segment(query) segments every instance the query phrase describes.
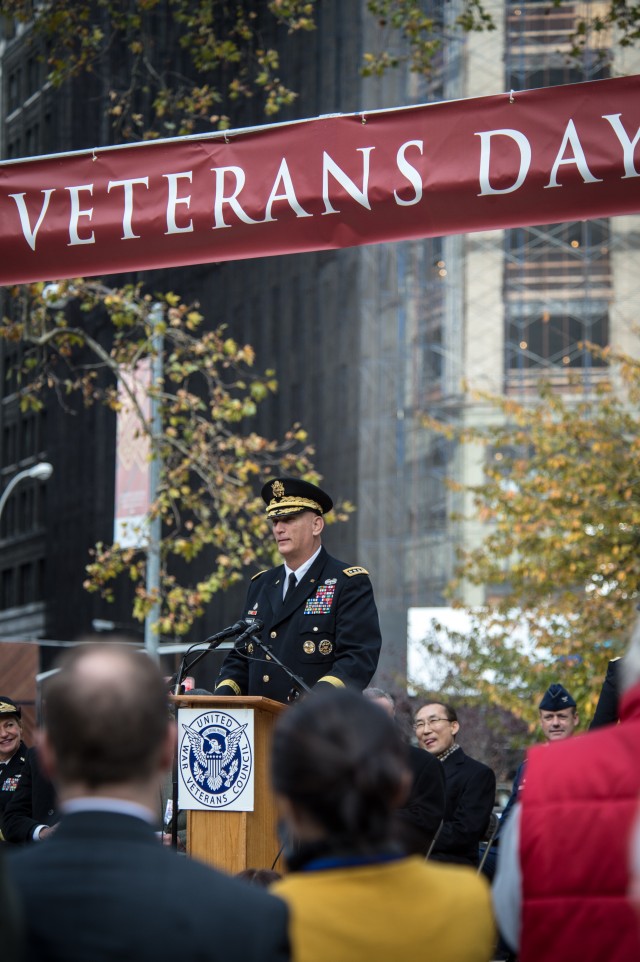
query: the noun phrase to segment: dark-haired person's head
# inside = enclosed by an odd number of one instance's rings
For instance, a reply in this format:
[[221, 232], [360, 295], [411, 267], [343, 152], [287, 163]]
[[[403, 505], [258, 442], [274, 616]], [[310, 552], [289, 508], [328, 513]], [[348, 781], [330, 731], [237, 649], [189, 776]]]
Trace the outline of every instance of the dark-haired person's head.
[[406, 759], [406, 748], [397, 727], [387, 713], [358, 693], [345, 689], [312, 693], [280, 717], [275, 728], [272, 756], [272, 780], [282, 816], [291, 835], [302, 844], [328, 843], [336, 849], [367, 853], [378, 851], [389, 843], [392, 827], [392, 812], [405, 800], [411, 780]]
[[453, 747], [459, 728], [456, 710], [450, 704], [442, 702], [432, 702], [421, 707], [416, 713], [414, 721], [414, 730], [420, 746], [435, 756], [441, 756]]
[[158, 667], [146, 654], [119, 643], [86, 643], [68, 650], [59, 661], [57, 673], [50, 677], [45, 688], [44, 728], [40, 746], [45, 765], [61, 790], [82, 788], [94, 792], [128, 783], [143, 784], [157, 775], [170, 761], [174, 727], [169, 718], [166, 685]]

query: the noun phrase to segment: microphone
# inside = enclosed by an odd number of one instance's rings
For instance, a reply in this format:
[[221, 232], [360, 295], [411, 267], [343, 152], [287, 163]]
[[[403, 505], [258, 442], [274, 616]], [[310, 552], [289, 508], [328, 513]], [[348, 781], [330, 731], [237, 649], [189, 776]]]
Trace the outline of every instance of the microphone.
[[204, 641], [199, 644], [211, 644], [225, 640], [246, 630], [249, 623], [253, 629], [253, 621], [249, 622], [248, 618], [239, 620], [239, 621], [204, 640]]
[[236, 640], [235, 645], [237, 647], [246, 639], [255, 632], [259, 632], [264, 626], [264, 622], [259, 619], [244, 619], [243, 625], [245, 629]]
[[[202, 642], [197, 642], [188, 648], [183, 658], [176, 676], [176, 682], [174, 692], [176, 696], [181, 694], [182, 681], [188, 671], [209, 652], [213, 650], [225, 639], [241, 633], [236, 643], [241, 641], [248, 637], [251, 633], [262, 629], [264, 623], [256, 619], [242, 619], [234, 624], [209, 637]], [[187, 660], [188, 654], [199, 645], [207, 645], [208, 647], [201, 650], [187, 667]]]

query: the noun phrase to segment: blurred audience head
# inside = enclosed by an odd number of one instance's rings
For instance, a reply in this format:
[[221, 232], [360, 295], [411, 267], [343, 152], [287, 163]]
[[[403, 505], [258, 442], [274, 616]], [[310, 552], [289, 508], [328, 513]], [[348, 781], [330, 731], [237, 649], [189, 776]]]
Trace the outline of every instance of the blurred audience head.
[[369, 687], [364, 690], [362, 695], [370, 701], [376, 704], [390, 715], [390, 717], [395, 717], [395, 703], [393, 697], [385, 691], [379, 688], [373, 687]]
[[272, 755], [272, 780], [285, 826], [294, 839], [303, 843], [327, 842], [336, 849], [365, 853], [378, 851], [389, 842], [392, 831], [392, 812], [405, 800], [411, 781], [406, 759], [406, 748], [397, 727], [388, 714], [353, 690], [341, 689], [314, 693], [281, 715], [275, 727]]
[[158, 667], [145, 653], [118, 642], [102, 643], [85, 643], [68, 650], [59, 661], [59, 670], [49, 678], [44, 691], [45, 703], [42, 751], [49, 773], [59, 785], [85, 785], [91, 790], [126, 783], [142, 783], [170, 764], [173, 729], [169, 716], [166, 686]]
[[622, 661], [622, 690], [625, 692], [640, 682], [640, 617], [636, 622], [632, 632], [628, 648]]

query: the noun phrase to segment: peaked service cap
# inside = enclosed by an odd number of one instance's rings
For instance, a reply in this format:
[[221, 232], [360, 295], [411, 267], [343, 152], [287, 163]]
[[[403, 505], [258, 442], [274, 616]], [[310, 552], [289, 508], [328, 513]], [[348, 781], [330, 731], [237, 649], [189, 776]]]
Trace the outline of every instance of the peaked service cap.
[[261, 495], [266, 505], [267, 517], [271, 519], [290, 516], [306, 510], [312, 510], [321, 515], [325, 514], [332, 510], [333, 504], [332, 500], [328, 494], [312, 483], [299, 479], [288, 477], [270, 479], [262, 488]]
[[21, 716], [21, 709], [10, 697], [0, 695], [0, 716], [13, 715], [17, 716], [19, 719]]

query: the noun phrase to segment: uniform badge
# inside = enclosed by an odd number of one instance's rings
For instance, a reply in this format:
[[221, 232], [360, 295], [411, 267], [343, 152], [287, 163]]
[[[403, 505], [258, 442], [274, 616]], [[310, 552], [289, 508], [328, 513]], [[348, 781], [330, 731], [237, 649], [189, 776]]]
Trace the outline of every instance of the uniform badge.
[[314, 653], [316, 649], [316, 646], [314, 642], [310, 640], [306, 640], [303, 644], [303, 649], [305, 653], [309, 655]]
[[21, 773], [15, 776], [7, 777], [1, 787], [1, 792], [10, 792], [15, 791], [18, 785], [21, 775]]
[[319, 652], [324, 655], [331, 653], [333, 649], [333, 645], [331, 641], [327, 639], [322, 639], [319, 644], [318, 647]]
[[273, 496], [277, 499], [279, 499], [283, 497], [285, 493], [285, 488], [283, 484], [280, 480], [276, 480], [272, 485]]
[[343, 573], [349, 577], [361, 574], [367, 575], [370, 573], [364, 567], [358, 566], [352, 566], [354, 567], [347, 568], [343, 570]]
[[252, 654], [254, 650], [254, 646], [253, 643], [249, 643], [246, 648], [247, 652], [250, 654]]
[[338, 582], [336, 578], [330, 578], [325, 580], [325, 584], [328, 585], [334, 585]]
[[314, 594], [307, 600], [304, 611], [304, 615], [318, 615], [330, 613], [336, 587], [336, 579], [330, 579], [323, 584], [319, 586]]

